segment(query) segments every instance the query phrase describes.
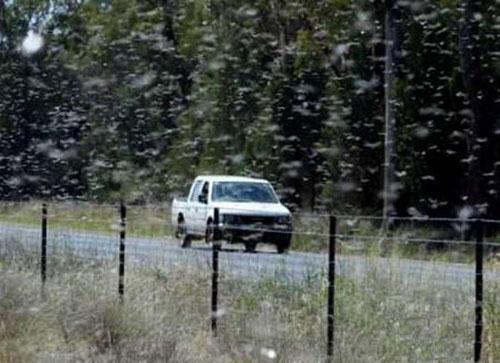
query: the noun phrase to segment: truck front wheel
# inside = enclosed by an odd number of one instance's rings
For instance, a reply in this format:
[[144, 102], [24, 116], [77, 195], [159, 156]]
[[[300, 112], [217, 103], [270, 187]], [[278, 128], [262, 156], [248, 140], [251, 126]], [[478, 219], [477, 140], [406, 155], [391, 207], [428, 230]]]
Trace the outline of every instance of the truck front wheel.
[[278, 238], [276, 238], [276, 244], [277, 252], [278, 254], [282, 254], [288, 251], [290, 247], [291, 243], [291, 235], [285, 234], [278, 234]]
[[288, 251], [289, 247], [290, 247], [290, 243], [288, 242], [280, 242], [276, 244], [277, 249], [277, 253], [280, 254], [282, 254]]
[[252, 253], [254, 253], [256, 249], [257, 243], [256, 241], [245, 241], [244, 244], [245, 248], [245, 252]]

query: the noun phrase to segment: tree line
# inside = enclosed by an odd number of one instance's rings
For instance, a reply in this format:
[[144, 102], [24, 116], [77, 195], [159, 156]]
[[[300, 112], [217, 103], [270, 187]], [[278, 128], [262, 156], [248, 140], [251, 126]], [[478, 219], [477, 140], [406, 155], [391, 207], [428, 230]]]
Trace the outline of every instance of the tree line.
[[[332, 209], [344, 212], [380, 213], [384, 199], [391, 198], [393, 213], [455, 216], [464, 206], [474, 206], [478, 212], [500, 217], [498, 190], [500, 162], [500, 4], [496, 1], [461, 0], [373, 1], [330, 0], [302, 1], [266, 0], [14, 0], [0, 0], [0, 199], [49, 197], [109, 200], [124, 198], [134, 201], [163, 200], [186, 189], [195, 174], [216, 173], [258, 176], [272, 180], [288, 205], [305, 209]], [[43, 38], [43, 46], [34, 53], [22, 48], [32, 35]]]

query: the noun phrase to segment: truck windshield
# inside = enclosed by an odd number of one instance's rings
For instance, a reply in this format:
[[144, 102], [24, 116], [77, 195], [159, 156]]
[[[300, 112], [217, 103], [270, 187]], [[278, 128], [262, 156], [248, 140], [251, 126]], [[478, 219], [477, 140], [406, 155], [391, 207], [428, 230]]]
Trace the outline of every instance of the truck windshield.
[[229, 202], [247, 202], [270, 203], [279, 203], [270, 185], [266, 183], [250, 182], [217, 182], [213, 184], [212, 201]]

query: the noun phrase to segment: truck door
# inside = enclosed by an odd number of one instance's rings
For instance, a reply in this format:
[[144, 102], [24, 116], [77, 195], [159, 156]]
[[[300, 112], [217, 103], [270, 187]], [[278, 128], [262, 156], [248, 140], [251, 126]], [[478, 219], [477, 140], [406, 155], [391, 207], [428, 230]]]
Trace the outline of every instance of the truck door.
[[185, 218], [186, 222], [187, 232], [191, 234], [195, 234], [197, 229], [196, 227], [197, 223], [196, 218], [197, 218], [196, 211], [199, 203], [198, 201], [198, 197], [201, 191], [203, 185], [203, 181], [197, 180], [194, 184], [190, 195], [186, 204], [185, 214]]
[[195, 233], [199, 235], [204, 235], [206, 227], [206, 219], [208, 206], [209, 188], [209, 182], [205, 181], [202, 186], [200, 190], [197, 198], [193, 205], [195, 206], [194, 216], [195, 222], [197, 228]]

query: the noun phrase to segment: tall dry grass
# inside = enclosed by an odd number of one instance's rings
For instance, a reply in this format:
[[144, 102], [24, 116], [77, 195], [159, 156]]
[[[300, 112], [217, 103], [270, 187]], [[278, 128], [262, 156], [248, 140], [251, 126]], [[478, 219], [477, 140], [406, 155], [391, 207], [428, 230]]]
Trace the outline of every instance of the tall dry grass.
[[[122, 304], [117, 294], [117, 261], [79, 255], [70, 249], [58, 249], [58, 256], [51, 256], [49, 278], [42, 292], [39, 276], [38, 256], [12, 239], [1, 241], [0, 258], [0, 362], [305, 362], [319, 362], [325, 360], [326, 342], [326, 278], [320, 274], [296, 281], [274, 279], [268, 276], [236, 277], [221, 270], [219, 324], [218, 335], [215, 339], [210, 332], [210, 266], [190, 266], [177, 264], [169, 266], [128, 265], [126, 270], [125, 297]], [[472, 356], [474, 320], [473, 286], [470, 281], [445, 287], [437, 282], [442, 278], [419, 280], [403, 280], [397, 274], [381, 275], [375, 272], [360, 279], [338, 277], [336, 291], [335, 362], [469, 362]], [[500, 349], [497, 343], [500, 330], [497, 287], [490, 284], [486, 292], [485, 356], [488, 362], [500, 359]]]

